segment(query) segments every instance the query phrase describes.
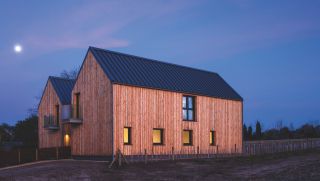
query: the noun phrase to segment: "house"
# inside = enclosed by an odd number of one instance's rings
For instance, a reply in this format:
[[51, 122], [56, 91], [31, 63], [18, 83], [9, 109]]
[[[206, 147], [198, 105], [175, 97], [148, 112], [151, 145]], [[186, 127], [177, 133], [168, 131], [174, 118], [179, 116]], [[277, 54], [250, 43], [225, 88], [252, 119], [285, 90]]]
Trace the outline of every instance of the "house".
[[[65, 145], [70, 145], [73, 157], [107, 158], [115, 154], [118, 149], [125, 155], [132, 156], [147, 154], [160, 155], [170, 155], [172, 151], [176, 154], [192, 154], [197, 153], [206, 154], [225, 153], [242, 153], [243, 98], [216, 73], [173, 64], [93, 47], [89, 47], [77, 78], [72, 89], [63, 89], [65, 94], [70, 90], [70, 99], [64, 103], [69, 104], [61, 110], [69, 118], [59, 118], [59, 128], [51, 129], [45, 125], [47, 116], [55, 113], [56, 105], [64, 105], [58, 95], [51, 95], [52, 89], [48, 84], [43, 97], [50, 96], [53, 98], [43, 98], [39, 108], [39, 137], [40, 147], [51, 147]], [[69, 143], [65, 144], [65, 135], [68, 135]], [[47, 99], [56, 99], [48, 104]]]
[[59, 147], [66, 146], [70, 146], [70, 125], [66, 124], [62, 124], [62, 120], [69, 118], [71, 113], [70, 111], [63, 111], [66, 107], [68, 108], [71, 103], [71, 94], [73, 86], [74, 86], [75, 80], [67, 79], [56, 77], [50, 76], [48, 79], [39, 104], [38, 111], [39, 122], [38, 123], [39, 144], [39, 148]]

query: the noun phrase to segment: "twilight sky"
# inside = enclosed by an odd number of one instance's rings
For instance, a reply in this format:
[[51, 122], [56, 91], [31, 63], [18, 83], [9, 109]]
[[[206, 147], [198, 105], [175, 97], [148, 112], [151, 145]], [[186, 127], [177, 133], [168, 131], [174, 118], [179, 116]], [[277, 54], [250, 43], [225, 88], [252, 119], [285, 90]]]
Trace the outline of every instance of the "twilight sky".
[[[62, 70], [69, 70], [81, 65], [87, 49], [89, 45], [113, 50], [217, 72], [244, 98], [244, 122], [253, 125], [256, 120], [262, 120], [263, 129], [273, 127], [276, 121], [283, 120], [285, 124], [293, 123], [295, 127], [309, 121], [320, 120], [320, 1], [297, 1], [293, 0], [255, 1], [246, 0], [204, 1], [200, 0], [190, 1], [166, 1], [91, 1], [79, 0], [59, 1], [11, 0], [13, 1], [0, 1], [0, 124], [5, 122], [12, 124], [28, 115], [27, 109], [39, 103], [35, 96], [40, 96], [49, 75], [59, 75]], [[14, 44], [19, 44], [23, 47], [22, 52], [18, 54], [14, 52]]]

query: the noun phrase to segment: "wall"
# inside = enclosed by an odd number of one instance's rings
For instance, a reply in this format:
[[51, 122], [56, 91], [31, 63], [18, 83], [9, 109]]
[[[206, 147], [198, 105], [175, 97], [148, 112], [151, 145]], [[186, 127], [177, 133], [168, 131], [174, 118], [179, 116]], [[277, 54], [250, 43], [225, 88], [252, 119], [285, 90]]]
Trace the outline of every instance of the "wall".
[[[72, 155], [85, 156], [107, 156], [112, 154], [112, 88], [109, 80], [95, 59], [91, 52], [88, 52], [87, 57], [86, 57], [72, 93], [72, 95], [76, 93], [80, 93], [80, 108], [83, 115], [83, 124], [76, 126], [72, 126], [71, 141]], [[76, 97], [72, 96], [72, 100], [74, 103]]]
[[[182, 121], [182, 98], [183, 94], [172, 92], [120, 85], [113, 85], [114, 133], [114, 151], [119, 149], [126, 155], [137, 155], [144, 154], [145, 148], [148, 154], [170, 154], [173, 146], [176, 154], [191, 154], [196, 152], [199, 146], [200, 153], [215, 153], [218, 147], [209, 145], [209, 138], [210, 130], [214, 129], [216, 132], [216, 144], [219, 145], [219, 153], [227, 153], [236, 152], [240, 153], [242, 150], [242, 102], [214, 98], [202, 96], [196, 96], [196, 122], [192, 122]], [[152, 141], [152, 132], [153, 128], [164, 128], [164, 145], [158, 146], [153, 146]], [[182, 133], [183, 129], [189, 129], [193, 130], [193, 146], [183, 146], [182, 141]], [[132, 127], [132, 145], [123, 145], [123, 127]]]
[[39, 148], [59, 147], [63, 145], [62, 138], [62, 124], [60, 120], [60, 126], [59, 130], [55, 131], [49, 130], [44, 128], [44, 116], [54, 115], [55, 117], [55, 107], [58, 103], [59, 104], [60, 112], [61, 114], [61, 104], [59, 99], [50, 81], [48, 81], [38, 110], [39, 122], [38, 120]]

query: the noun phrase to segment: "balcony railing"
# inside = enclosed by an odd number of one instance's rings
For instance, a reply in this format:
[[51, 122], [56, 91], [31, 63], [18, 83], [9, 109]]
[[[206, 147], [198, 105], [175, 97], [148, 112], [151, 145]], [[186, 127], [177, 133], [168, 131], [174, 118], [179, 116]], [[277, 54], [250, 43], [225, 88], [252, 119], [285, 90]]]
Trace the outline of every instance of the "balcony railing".
[[44, 116], [44, 128], [51, 130], [58, 130], [59, 128], [59, 119], [58, 121], [57, 117], [50, 115], [48, 116]]
[[82, 114], [82, 107], [79, 105], [64, 105], [62, 109], [63, 121], [65, 123], [81, 124], [83, 119]]

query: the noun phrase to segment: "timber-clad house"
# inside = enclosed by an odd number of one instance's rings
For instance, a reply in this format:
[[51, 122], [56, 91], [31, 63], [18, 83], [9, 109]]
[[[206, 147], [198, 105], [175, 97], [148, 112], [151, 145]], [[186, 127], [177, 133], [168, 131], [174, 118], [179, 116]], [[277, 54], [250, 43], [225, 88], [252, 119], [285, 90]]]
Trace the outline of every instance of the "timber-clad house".
[[194, 154], [196, 149], [199, 154], [215, 154], [219, 146], [219, 153], [242, 153], [243, 98], [216, 73], [163, 62], [93, 47], [89, 47], [86, 55], [76, 80], [72, 80], [55, 77], [49, 77], [43, 95], [39, 104], [39, 148], [66, 146], [71, 146], [71, 153], [74, 158], [88, 157], [105, 159], [112, 157], [118, 149], [126, 156], [135, 156], [147, 153], [155, 155], [170, 155], [174, 149], [175, 154]]

